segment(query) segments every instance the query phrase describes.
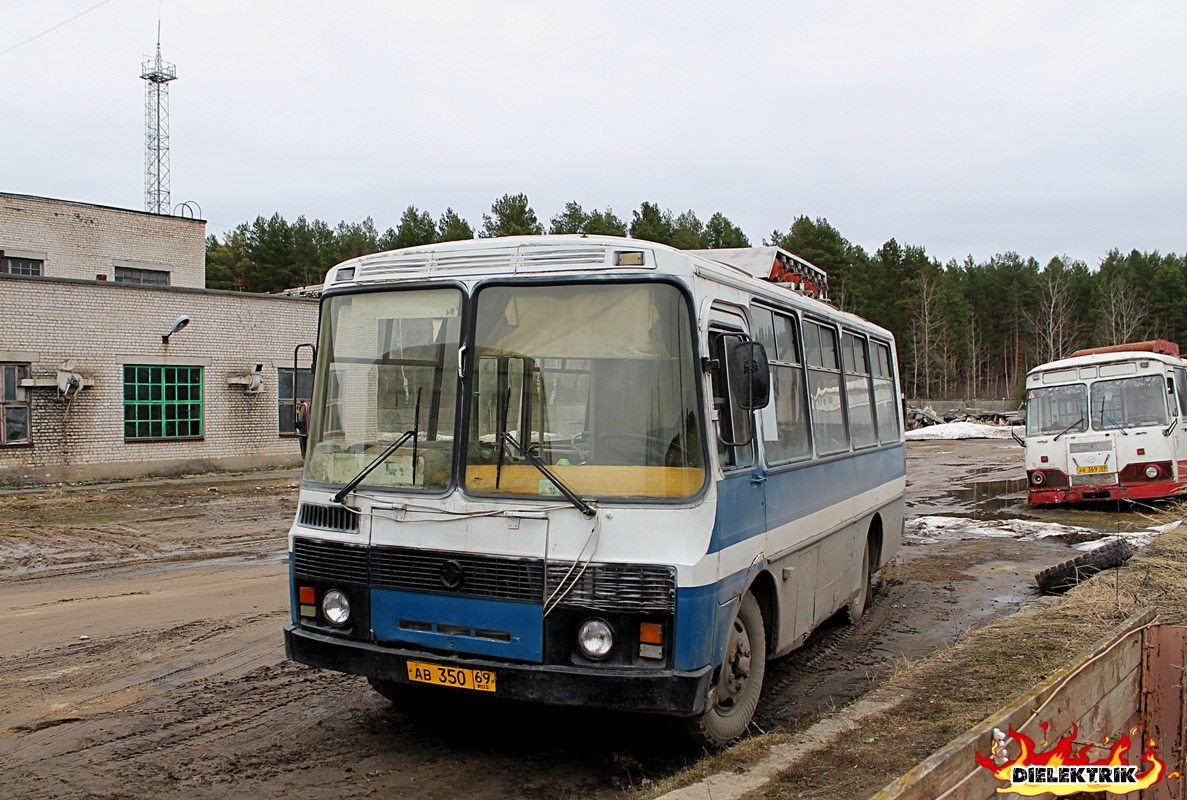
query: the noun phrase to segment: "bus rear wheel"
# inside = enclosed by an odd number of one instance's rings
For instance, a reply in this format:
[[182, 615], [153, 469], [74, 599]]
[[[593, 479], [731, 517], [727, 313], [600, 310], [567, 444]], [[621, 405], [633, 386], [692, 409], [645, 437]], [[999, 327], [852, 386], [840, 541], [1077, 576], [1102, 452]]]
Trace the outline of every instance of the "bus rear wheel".
[[844, 610], [846, 623], [852, 625], [859, 621], [867, 607], [872, 594], [873, 586], [873, 541], [867, 541], [861, 567], [861, 586], [857, 594], [849, 601]]
[[688, 734], [700, 744], [712, 747], [720, 747], [743, 735], [751, 722], [761, 694], [766, 661], [766, 637], [761, 609], [753, 595], [747, 592], [731, 625], [724, 661], [713, 696], [713, 705], [703, 714], [688, 721]]

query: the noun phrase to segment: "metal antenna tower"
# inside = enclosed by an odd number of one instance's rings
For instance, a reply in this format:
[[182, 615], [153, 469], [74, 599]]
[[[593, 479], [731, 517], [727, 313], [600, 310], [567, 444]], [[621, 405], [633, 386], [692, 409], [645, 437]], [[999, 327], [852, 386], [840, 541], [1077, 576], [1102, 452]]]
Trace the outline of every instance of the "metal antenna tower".
[[170, 194], [169, 139], [169, 82], [176, 79], [175, 65], [162, 59], [160, 41], [160, 23], [158, 23], [158, 33], [155, 59], [147, 59], [143, 62], [141, 78], [146, 81], [146, 149], [145, 196], [146, 210], [151, 213], [168, 214], [171, 208]]

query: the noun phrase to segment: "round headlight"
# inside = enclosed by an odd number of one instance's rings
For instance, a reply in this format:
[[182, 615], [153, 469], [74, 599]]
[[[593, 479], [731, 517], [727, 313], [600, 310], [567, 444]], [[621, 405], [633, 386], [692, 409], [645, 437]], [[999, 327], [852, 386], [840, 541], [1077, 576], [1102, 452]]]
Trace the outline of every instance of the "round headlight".
[[1039, 486], [1043, 484], [1045, 480], [1045, 476], [1043, 472], [1039, 471], [1034, 471], [1031, 475], [1030, 479], [1032, 484], [1036, 486]]
[[323, 615], [327, 621], [336, 626], [341, 626], [347, 623], [350, 617], [350, 601], [345, 593], [336, 589], [325, 592], [321, 605]]
[[577, 637], [577, 644], [582, 653], [587, 657], [594, 660], [600, 660], [606, 658], [610, 653], [614, 644], [612, 628], [603, 620], [594, 618], [584, 621], [580, 626]]
[[1148, 479], [1154, 479], [1158, 477], [1160, 473], [1159, 468], [1155, 465], [1150, 465], [1145, 468], [1145, 474]]

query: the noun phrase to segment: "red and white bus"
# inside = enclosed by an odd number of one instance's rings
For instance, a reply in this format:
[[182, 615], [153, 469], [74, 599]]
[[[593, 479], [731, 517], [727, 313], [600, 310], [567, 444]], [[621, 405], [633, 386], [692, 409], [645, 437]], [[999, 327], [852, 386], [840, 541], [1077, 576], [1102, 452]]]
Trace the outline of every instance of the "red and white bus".
[[1121, 500], [1143, 500], [1171, 497], [1183, 493], [1187, 476], [1187, 360], [1181, 359], [1178, 346], [1163, 339], [1077, 351], [1071, 357], [1038, 366], [1027, 375], [1026, 464], [1029, 502], [1036, 505]]

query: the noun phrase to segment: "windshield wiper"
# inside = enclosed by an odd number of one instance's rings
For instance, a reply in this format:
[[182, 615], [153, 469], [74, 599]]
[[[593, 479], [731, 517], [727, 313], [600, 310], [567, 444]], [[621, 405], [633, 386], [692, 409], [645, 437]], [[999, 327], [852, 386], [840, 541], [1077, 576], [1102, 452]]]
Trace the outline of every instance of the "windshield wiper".
[[1074, 423], [1063, 430], [1052, 439], [1052, 441], [1056, 441], [1064, 435], [1074, 428], [1078, 428], [1084, 421], [1084, 417], [1082, 413], [1080, 418]]
[[[545, 476], [556, 489], [588, 519], [596, 516], [596, 511], [590, 504], [579, 497], [547, 468], [543, 462], [520, 443], [509, 433], [504, 430], [501, 434], [503, 442], [510, 444], [518, 453], [523, 458]], [[501, 468], [503, 446], [501, 443], [499, 464]]]
[[414, 425], [413, 429], [404, 433], [373, 460], [360, 472], [332, 496], [331, 501], [337, 503], [342, 504], [345, 497], [352, 491], [376, 468], [385, 461], [410, 439], [413, 439], [413, 451], [411, 484], [415, 487], [416, 479], [417, 442], [419, 434], [419, 421], [421, 394], [421, 390], [418, 386], [414, 417]]
[[1128, 431], [1122, 426], [1104, 410], [1104, 398], [1102, 398], [1100, 413], [1103, 420], [1106, 420], [1110, 423], [1119, 431], [1124, 435], [1129, 436]]

